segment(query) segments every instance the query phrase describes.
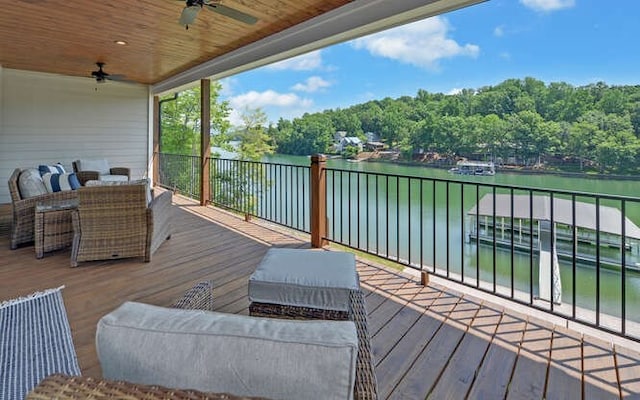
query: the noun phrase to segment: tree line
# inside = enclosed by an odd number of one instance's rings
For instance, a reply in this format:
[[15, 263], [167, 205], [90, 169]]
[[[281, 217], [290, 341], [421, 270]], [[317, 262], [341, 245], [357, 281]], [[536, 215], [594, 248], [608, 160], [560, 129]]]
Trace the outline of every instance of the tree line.
[[[640, 85], [613, 86], [602, 82], [581, 86], [560, 82], [545, 83], [534, 78], [529, 77], [522, 79], [509, 79], [497, 85], [462, 90], [454, 94], [433, 93], [420, 89], [416, 95], [370, 101], [345, 108], [305, 114], [292, 120], [282, 119], [270, 124], [261, 109], [241, 109], [242, 126], [232, 127], [228, 121], [231, 110], [228, 102], [220, 99], [221, 85], [215, 81], [211, 85], [211, 114], [210, 129], [213, 145], [225, 148], [232, 140], [241, 143], [235, 150], [244, 159], [256, 160], [273, 151], [283, 154], [306, 155], [331, 152], [335, 133], [341, 130], [364, 139], [366, 132], [376, 133], [387, 146], [400, 152], [405, 159], [411, 159], [417, 154], [434, 154], [450, 160], [463, 157], [530, 166], [552, 161], [583, 170], [595, 170], [602, 173], [640, 173]], [[161, 150], [165, 152], [198, 155], [200, 123], [199, 88], [183, 91], [176, 97], [167, 96], [161, 100]]]
[[342, 109], [331, 109], [316, 113], [308, 113], [292, 120], [281, 119], [267, 128], [267, 132], [277, 153], [304, 155], [330, 152], [335, 131], [346, 131], [349, 136], [364, 137], [365, 132], [375, 133], [390, 147], [398, 150], [407, 159], [418, 153], [434, 153], [446, 158], [470, 157], [522, 165], [538, 165], [550, 159], [605, 173], [637, 173], [640, 169], [640, 85], [612, 86], [602, 82], [577, 87], [564, 82], [545, 83], [534, 78], [528, 77], [523, 79], [510, 79], [494, 86], [487, 86], [476, 89], [464, 89], [454, 94], [431, 93], [419, 89], [415, 97], [407, 96], [370, 101]]

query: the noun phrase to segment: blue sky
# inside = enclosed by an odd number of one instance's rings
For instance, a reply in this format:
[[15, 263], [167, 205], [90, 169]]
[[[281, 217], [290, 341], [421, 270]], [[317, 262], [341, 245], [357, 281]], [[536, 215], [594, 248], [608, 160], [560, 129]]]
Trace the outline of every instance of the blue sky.
[[337, 45], [224, 79], [222, 98], [229, 101], [234, 111], [229, 120], [238, 124], [240, 109], [260, 107], [274, 123], [280, 117], [291, 119], [304, 113], [339, 108], [386, 97], [414, 96], [420, 88], [432, 92], [453, 93], [463, 88], [476, 88], [499, 83], [506, 79], [530, 76], [546, 82], [563, 81], [577, 86], [602, 81], [612, 85], [640, 83], [640, 0], [491, 0], [480, 4]]

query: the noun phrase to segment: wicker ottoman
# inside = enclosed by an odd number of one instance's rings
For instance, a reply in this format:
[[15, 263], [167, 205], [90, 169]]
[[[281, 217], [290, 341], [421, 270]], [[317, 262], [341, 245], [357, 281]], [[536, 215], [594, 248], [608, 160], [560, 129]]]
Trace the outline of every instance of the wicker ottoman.
[[308, 318], [339, 320], [349, 320], [350, 291], [359, 290], [359, 281], [355, 266], [355, 257], [352, 253], [271, 248], [249, 279], [248, 293], [250, 301], [250, 311], [252, 315], [275, 313], [295, 317], [301, 314]]
[[[350, 320], [355, 323], [358, 336], [358, 355], [356, 365], [356, 378], [354, 396], [355, 400], [377, 400], [377, 383], [368, 327], [367, 314], [365, 306], [364, 295], [359, 286], [359, 279], [355, 269], [355, 257], [349, 253], [306, 250], [270, 249], [249, 281], [250, 316], [303, 320], [307, 319]], [[346, 292], [347, 304], [346, 311], [340, 307], [333, 309], [324, 308], [328, 302], [318, 297], [318, 293], [333, 292], [338, 292], [337, 299], [331, 300], [330, 304], [341, 303]], [[330, 271], [340, 279], [329, 282], [323, 281], [317, 273], [324, 269], [325, 274]], [[301, 289], [296, 298], [281, 298], [283, 289]], [[274, 289], [278, 292], [263, 294], [264, 289]], [[355, 277], [355, 282], [351, 281], [351, 277]], [[296, 288], [303, 283], [302, 288]]]

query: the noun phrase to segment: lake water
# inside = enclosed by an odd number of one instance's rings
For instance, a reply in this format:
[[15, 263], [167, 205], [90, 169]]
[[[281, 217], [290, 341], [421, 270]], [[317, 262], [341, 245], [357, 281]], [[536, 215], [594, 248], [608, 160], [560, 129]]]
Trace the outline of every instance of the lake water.
[[[640, 181], [634, 180], [594, 179], [541, 174], [531, 175], [498, 171], [495, 176], [470, 176], [452, 175], [447, 170], [417, 166], [377, 162], [350, 162], [340, 159], [328, 159], [327, 167], [333, 169], [426, 178], [426, 180], [396, 180], [373, 176], [357, 178], [355, 174], [341, 173], [328, 173], [328, 235], [333, 240], [357, 248], [383, 254], [410, 264], [415, 268], [432, 268], [434, 264], [442, 274], [446, 271], [455, 276], [464, 276], [466, 282], [473, 282], [479, 276], [483, 286], [499, 286], [508, 295], [511, 290], [526, 295], [533, 289], [534, 297], [538, 291], [538, 264], [537, 255], [532, 258], [527, 254], [500, 248], [495, 249], [490, 245], [477, 245], [468, 238], [471, 222], [467, 213], [476, 203], [478, 197], [491, 192], [490, 187], [481, 187], [476, 191], [475, 184], [491, 184], [595, 194], [636, 197], [640, 194]], [[593, 265], [578, 265], [574, 271], [572, 263], [560, 260], [563, 304], [573, 304], [573, 296], [577, 307], [595, 310], [598, 297], [601, 312], [616, 316], [621, 314], [622, 275], [619, 270], [601, 268], [599, 274]], [[640, 316], [631, 311], [640, 308], [640, 273], [627, 268], [625, 279], [627, 318], [640, 322]], [[266, 158], [266, 162], [309, 166], [309, 157], [276, 155]], [[640, 224], [640, 203], [630, 200], [625, 203], [625, 213], [635, 224]], [[601, 255], [621, 260], [620, 250], [602, 248]], [[627, 263], [640, 262], [638, 251], [626, 251]], [[621, 202], [601, 199], [599, 204], [621, 209]], [[575, 201], [594, 202], [589, 196], [577, 196]], [[300, 192], [302, 206], [307, 207], [306, 196]], [[592, 251], [595, 246], [582, 245], [585, 252]], [[509, 189], [495, 192], [509, 194]], [[515, 190], [514, 194], [529, 192]], [[433, 183], [432, 179], [444, 181]]]

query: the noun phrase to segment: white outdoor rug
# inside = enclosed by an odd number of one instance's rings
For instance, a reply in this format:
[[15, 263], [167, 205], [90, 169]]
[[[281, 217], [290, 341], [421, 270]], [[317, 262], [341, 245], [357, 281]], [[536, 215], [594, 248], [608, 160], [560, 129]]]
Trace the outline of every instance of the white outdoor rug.
[[80, 370], [63, 301], [60, 287], [40, 292], [21, 298], [0, 303], [0, 400], [20, 400], [44, 378], [52, 373], [63, 373], [71, 375], [80, 375]]

